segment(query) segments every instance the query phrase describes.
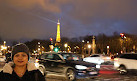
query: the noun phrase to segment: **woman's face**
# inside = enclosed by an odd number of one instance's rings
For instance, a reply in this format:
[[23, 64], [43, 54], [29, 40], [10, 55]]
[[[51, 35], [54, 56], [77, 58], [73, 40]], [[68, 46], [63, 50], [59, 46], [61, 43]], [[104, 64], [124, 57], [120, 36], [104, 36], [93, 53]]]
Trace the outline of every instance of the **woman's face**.
[[28, 62], [28, 55], [24, 52], [18, 52], [18, 53], [14, 55], [13, 60], [13, 61], [15, 64], [15, 66], [23, 66], [27, 64]]

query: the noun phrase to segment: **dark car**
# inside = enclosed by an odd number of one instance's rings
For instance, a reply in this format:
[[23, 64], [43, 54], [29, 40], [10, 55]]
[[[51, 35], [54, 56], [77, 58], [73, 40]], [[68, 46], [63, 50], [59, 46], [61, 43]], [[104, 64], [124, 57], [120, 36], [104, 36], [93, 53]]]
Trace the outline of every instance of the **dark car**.
[[[46, 53], [42, 54], [39, 58], [39, 62], [38, 60], [39, 66], [38, 65], [39, 69], [43, 74], [46, 73], [46, 75], [61, 76], [65, 77], [68, 80], [73, 81], [77, 78], [84, 77], [93, 77], [98, 76], [99, 72], [99, 69], [98, 69], [96, 64], [92, 63], [90, 63], [82, 61], [82, 59], [78, 56], [76, 54], [70, 53]], [[67, 59], [69, 58], [71, 57], [71, 59]]]

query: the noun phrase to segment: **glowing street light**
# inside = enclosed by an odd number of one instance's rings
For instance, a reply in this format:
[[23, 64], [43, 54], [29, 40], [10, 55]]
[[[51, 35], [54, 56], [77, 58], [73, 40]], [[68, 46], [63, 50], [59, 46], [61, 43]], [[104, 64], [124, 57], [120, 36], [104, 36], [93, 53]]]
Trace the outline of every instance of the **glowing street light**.
[[88, 44], [88, 47], [89, 51], [88, 52], [90, 56], [91, 47], [91, 44]]
[[68, 50], [66, 49], [68, 46], [68, 44], [67, 43], [64, 44], [65, 50], [66, 51]]
[[6, 50], [7, 48], [7, 47], [2, 45], [1, 48], [1, 50]]
[[107, 46], [107, 55], [109, 55], [109, 46]]
[[89, 43], [88, 46], [89, 50], [91, 47], [91, 45]]
[[82, 40], [83, 43], [86, 41]]
[[65, 45], [64, 43], [64, 47], [67, 47], [68, 46], [67, 42]]

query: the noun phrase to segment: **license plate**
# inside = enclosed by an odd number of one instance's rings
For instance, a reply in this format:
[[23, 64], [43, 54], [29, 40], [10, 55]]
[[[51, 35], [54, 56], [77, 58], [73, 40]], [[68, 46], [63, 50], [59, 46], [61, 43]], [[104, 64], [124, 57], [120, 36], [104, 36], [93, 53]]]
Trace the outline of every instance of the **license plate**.
[[89, 72], [89, 74], [97, 74], [97, 72]]

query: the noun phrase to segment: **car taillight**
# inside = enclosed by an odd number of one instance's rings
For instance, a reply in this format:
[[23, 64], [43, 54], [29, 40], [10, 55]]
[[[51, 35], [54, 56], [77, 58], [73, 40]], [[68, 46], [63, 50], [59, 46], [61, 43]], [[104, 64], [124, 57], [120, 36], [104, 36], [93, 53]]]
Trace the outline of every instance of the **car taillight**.
[[35, 59], [37, 60], [34, 62], [38, 63], [39, 59]]

